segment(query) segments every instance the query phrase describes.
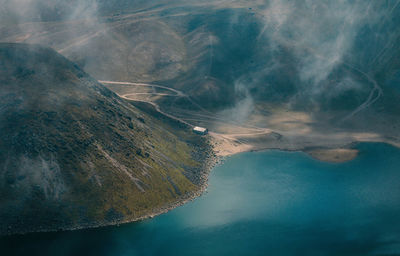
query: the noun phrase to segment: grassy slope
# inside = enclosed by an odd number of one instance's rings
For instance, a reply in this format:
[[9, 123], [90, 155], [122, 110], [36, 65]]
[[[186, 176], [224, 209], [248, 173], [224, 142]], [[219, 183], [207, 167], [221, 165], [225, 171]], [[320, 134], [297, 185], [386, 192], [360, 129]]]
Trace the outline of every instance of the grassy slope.
[[0, 233], [11, 232], [64, 228], [103, 224], [137, 218], [173, 204], [197, 191], [202, 182], [200, 178], [203, 162], [208, 154], [207, 150], [199, 152], [198, 147], [207, 148], [207, 142], [203, 139], [193, 135], [188, 127], [163, 123], [143, 112], [127, 102], [122, 100], [82, 71], [75, 65], [60, 55], [49, 49], [36, 46], [12, 44], [0, 44], [0, 96], [2, 103], [0, 110], [0, 202], [2, 206], [0, 210]]

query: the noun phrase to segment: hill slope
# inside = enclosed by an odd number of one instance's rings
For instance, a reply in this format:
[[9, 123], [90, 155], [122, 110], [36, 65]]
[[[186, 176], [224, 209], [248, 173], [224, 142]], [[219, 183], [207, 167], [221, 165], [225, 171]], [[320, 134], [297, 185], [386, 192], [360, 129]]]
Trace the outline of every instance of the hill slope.
[[[301, 0], [289, 2], [284, 0], [268, 1], [180, 1], [134, 1], [116, 0], [112, 1], [98, 1], [98, 13], [84, 16], [89, 19], [75, 18], [66, 22], [61, 14], [56, 22], [39, 14], [40, 22], [26, 22], [13, 25], [0, 25], [0, 42], [22, 42], [48, 45], [77, 63], [98, 80], [153, 82], [157, 81], [185, 92], [207, 109], [222, 109], [239, 103], [246, 93], [257, 103], [288, 103], [294, 109], [315, 112], [339, 112], [334, 115], [341, 119], [366, 102], [374, 88], [370, 81], [374, 79], [384, 92], [374, 95], [376, 109], [384, 108], [390, 111], [397, 102], [396, 97], [389, 97], [393, 93], [398, 94], [397, 81], [399, 70], [399, 51], [397, 41], [400, 36], [399, 23], [400, 6], [394, 2], [380, 1], [365, 2], [359, 1], [330, 2], [310, 1], [306, 4]], [[57, 1], [59, 8], [69, 10], [76, 0], [66, 1]], [[37, 0], [34, 10], [45, 10], [38, 4], [43, 0]]]
[[[235, 137], [234, 145], [247, 141], [258, 148], [304, 149], [310, 147], [342, 147], [354, 141], [381, 141], [399, 145], [400, 81], [399, 45], [400, 31], [400, 4], [395, 1], [324, 1], [284, 0], [264, 1], [260, 0], [148, 1], [113, 0], [109, 1], [99, 1], [98, 12], [82, 19], [74, 16], [66, 21], [61, 17], [56, 21], [42, 17], [41, 22], [18, 22], [14, 25], [5, 23], [0, 26], [0, 41], [37, 43], [49, 46], [72, 60], [98, 80], [154, 83], [178, 90], [189, 97], [152, 97], [164, 112], [183, 119], [192, 124], [207, 127], [212, 132]], [[278, 133], [279, 137], [266, 135], [263, 140], [259, 139], [260, 133], [270, 131]], [[118, 93], [117, 86], [107, 87]], [[334, 138], [327, 145], [325, 137]], [[130, 90], [134, 92], [137, 88], [133, 85]]]
[[163, 123], [141, 111], [129, 103], [123, 100], [90, 77], [70, 61], [48, 48], [18, 44], [0, 44], [0, 145], [0, 234], [46, 230], [66, 229], [102, 225], [136, 219], [169, 207], [197, 192], [204, 181], [201, 177], [205, 166], [204, 161], [208, 156], [206, 139], [192, 135], [189, 128], [175, 122]]

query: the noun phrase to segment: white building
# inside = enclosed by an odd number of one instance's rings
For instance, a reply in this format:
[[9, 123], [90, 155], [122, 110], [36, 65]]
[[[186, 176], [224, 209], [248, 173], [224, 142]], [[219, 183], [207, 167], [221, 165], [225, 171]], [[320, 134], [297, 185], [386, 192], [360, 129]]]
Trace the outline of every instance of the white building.
[[196, 126], [196, 127], [193, 128], [193, 132], [200, 135], [204, 135], [208, 134], [208, 129], [206, 128]]

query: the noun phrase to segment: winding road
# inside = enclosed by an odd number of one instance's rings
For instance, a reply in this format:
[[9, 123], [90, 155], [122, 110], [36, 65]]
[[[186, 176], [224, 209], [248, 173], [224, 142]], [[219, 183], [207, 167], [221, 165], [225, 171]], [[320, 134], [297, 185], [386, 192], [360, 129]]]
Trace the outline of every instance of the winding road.
[[164, 89], [173, 92], [173, 94], [161, 93], [152, 92], [146, 93], [131, 93], [120, 95], [119, 93], [118, 96], [120, 97], [127, 100], [132, 101], [142, 102], [150, 104], [154, 107], [156, 111], [170, 118], [178, 121], [187, 125], [191, 127], [195, 126], [191, 124], [182, 119], [162, 111], [159, 105], [151, 101], [147, 100], [135, 99], [129, 98], [129, 96], [140, 95], [145, 95], [143, 94], [152, 95], [166, 96], [183, 97], [187, 97], [187, 95], [180, 91], [165, 86], [152, 84], [142, 83], [127, 82], [107, 81], [98, 81], [103, 84], [124, 85], [142, 86], [146, 87], [150, 87], [155, 88], [153, 87]]
[[[118, 96], [124, 99], [131, 101], [142, 102], [150, 104], [154, 107], [157, 112], [170, 118], [185, 124], [191, 127], [197, 126], [188, 122], [184, 119], [168, 113], [162, 110], [158, 104], [150, 100], [131, 98], [131, 96], [140, 95], [151, 95], [173, 97], [183, 97], [188, 99], [192, 103], [197, 106], [202, 110], [203, 108], [193, 101], [189, 96], [182, 92], [178, 90], [165, 86], [153, 84], [146, 83], [132, 82], [104, 81], [100, 80], [99, 82], [106, 85], [108, 84], [117, 85], [125, 85], [140, 86], [147, 87], [158, 88], [170, 91], [171, 94], [167, 93], [147, 92], [141, 92], [122, 94], [118, 94]], [[199, 113], [194, 115], [205, 117], [209, 119], [215, 120], [226, 123], [230, 123], [242, 129], [246, 129], [248, 132], [244, 133], [227, 133], [209, 132], [213, 135], [216, 135], [225, 138], [233, 140], [237, 140], [236, 136], [237, 137], [253, 136], [258, 135], [268, 134], [272, 132], [272, 130], [266, 128], [262, 128], [253, 126], [249, 127], [238, 124], [231, 120], [222, 119], [207, 111], [207, 115], [203, 115]], [[201, 120], [193, 118], [188, 120], [199, 121], [203, 121]]]
[[[366, 100], [361, 104], [354, 110], [342, 119], [341, 122], [343, 122], [353, 117], [360, 112], [374, 104], [383, 94], [383, 91], [379, 84], [368, 74], [365, 72], [342, 60], [335, 61], [341, 64], [342, 64], [348, 68], [348, 69], [352, 70], [366, 78], [366, 80], [372, 84], [373, 86]], [[313, 49], [309, 47], [303, 47], [303, 48], [316, 57], [320, 59], [322, 59], [326, 61], [330, 61], [326, 57], [318, 53]]]
[[[165, 86], [153, 84], [144, 83], [132, 82], [127, 82], [109, 81], [104, 81], [102, 80], [98, 82], [105, 84], [124, 85], [142, 86], [146, 87], [159, 88], [167, 90], [175, 93], [175, 95], [168, 95], [168, 96], [187, 97], [188, 97], [187, 95], [182, 92], [172, 88]], [[150, 94], [156, 94], [154, 93], [147, 93]]]
[[354, 67], [347, 65], [349, 64], [344, 63], [346, 66], [358, 72], [366, 77], [369, 82], [373, 84], [373, 89], [371, 90], [369, 95], [366, 101], [365, 101], [360, 105], [353, 111], [341, 121], [345, 121], [351, 118], [358, 113], [363, 110], [367, 108], [373, 104], [383, 95], [383, 91], [379, 84], [367, 74], [364, 72]]

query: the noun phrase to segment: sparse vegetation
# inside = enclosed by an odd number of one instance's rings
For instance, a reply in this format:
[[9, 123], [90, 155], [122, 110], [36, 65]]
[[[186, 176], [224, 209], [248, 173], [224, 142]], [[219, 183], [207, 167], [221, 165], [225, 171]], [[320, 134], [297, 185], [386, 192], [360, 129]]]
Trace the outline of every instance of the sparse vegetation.
[[109, 224], [137, 219], [169, 207], [197, 193], [205, 181], [201, 178], [206, 167], [205, 163], [209, 153], [207, 140], [193, 135], [189, 127], [172, 121], [163, 122], [121, 99], [82, 71], [74, 64], [52, 50], [38, 46], [15, 44], [0, 44], [0, 97], [2, 101], [0, 112], [0, 192], [1, 198], [0, 221], [0, 234], [32, 231], [65, 229]]

